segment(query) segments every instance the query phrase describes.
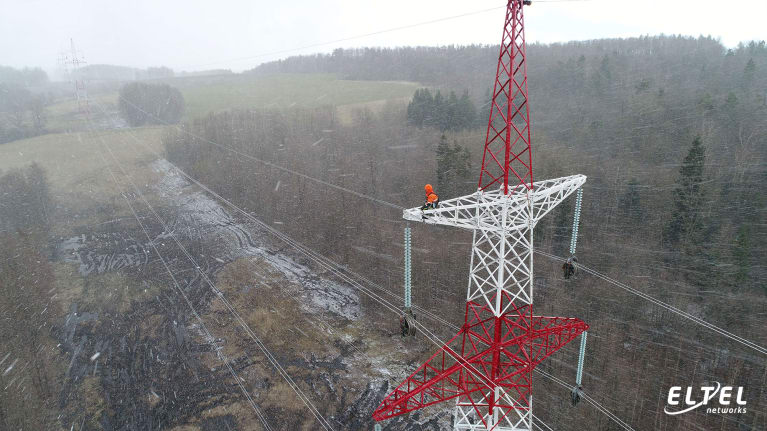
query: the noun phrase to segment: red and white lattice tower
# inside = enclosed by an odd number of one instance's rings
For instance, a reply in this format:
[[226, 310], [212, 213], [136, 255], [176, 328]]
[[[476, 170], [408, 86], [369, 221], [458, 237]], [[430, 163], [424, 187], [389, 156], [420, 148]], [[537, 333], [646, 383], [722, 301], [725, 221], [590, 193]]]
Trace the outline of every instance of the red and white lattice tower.
[[464, 325], [456, 335], [384, 399], [372, 416], [379, 421], [448, 400], [455, 400], [454, 430], [532, 430], [532, 373], [535, 366], [588, 328], [587, 324], [576, 318], [537, 316], [533, 314], [533, 229], [540, 219], [586, 182], [583, 175], [533, 182], [523, 9], [529, 2], [521, 0], [508, 0], [478, 191], [473, 194], [440, 202], [438, 209], [422, 211], [418, 208], [404, 210], [403, 217], [408, 220], [465, 228], [474, 232]]
[[84, 78], [81, 74], [80, 68], [85, 62], [83, 58], [79, 56], [72, 39], [70, 39], [71, 52], [70, 56], [65, 62], [72, 66], [72, 68], [69, 72], [74, 85], [74, 93], [78, 108], [78, 113], [89, 113], [89, 108], [88, 95], [86, 86], [86, 82]]

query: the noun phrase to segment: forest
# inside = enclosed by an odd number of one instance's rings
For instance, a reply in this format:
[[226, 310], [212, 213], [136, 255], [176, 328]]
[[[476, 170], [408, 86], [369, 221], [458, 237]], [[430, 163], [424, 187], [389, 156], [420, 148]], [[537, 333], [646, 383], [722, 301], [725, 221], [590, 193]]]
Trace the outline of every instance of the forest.
[[[577, 255], [580, 261], [695, 315], [757, 342], [766, 342], [761, 320], [767, 297], [764, 263], [766, 230], [764, 222], [767, 144], [767, 48], [763, 41], [728, 49], [712, 38], [659, 36], [530, 46], [528, 52], [535, 177], [542, 179], [578, 173], [588, 175]], [[167, 158], [224, 196], [332, 259], [396, 292], [402, 282], [402, 224], [398, 211], [292, 174], [298, 172], [404, 207], [421, 206], [424, 183], [437, 184], [445, 198], [475, 191], [485, 131], [477, 120], [466, 128], [413, 120], [413, 105], [424, 99], [424, 90], [418, 90], [409, 104], [392, 102], [378, 110], [360, 109], [344, 121], [332, 107], [238, 110], [197, 118], [164, 137]], [[599, 335], [588, 349], [606, 360], [589, 365], [590, 389], [624, 399], [618, 414], [642, 429], [667, 428], [669, 419], [657, 408], [655, 388], [690, 381], [689, 365], [707, 378], [756, 388], [765, 384], [762, 359], [674, 315], [582, 275], [564, 283], [557, 263], [537, 256], [536, 299], [538, 309], [552, 315], [567, 310], [589, 322]], [[467, 94], [478, 107], [479, 117], [484, 119], [498, 46], [336, 50], [332, 54], [295, 57], [259, 66], [252, 73], [337, 73], [348, 79], [414, 80], [446, 93]], [[448, 229], [414, 226], [414, 301], [459, 325], [466, 287], [469, 236]], [[536, 248], [565, 257], [572, 223], [572, 202], [566, 202], [536, 228]], [[747, 430], [760, 413], [752, 412], [731, 419]], [[367, 311], [396, 329], [394, 320], [369, 303]], [[720, 423], [721, 417], [695, 416], [698, 428]], [[555, 413], [557, 425], [568, 418], [565, 410]], [[545, 367], [570, 367], [554, 361]], [[221, 151], [220, 145], [237, 151]]]

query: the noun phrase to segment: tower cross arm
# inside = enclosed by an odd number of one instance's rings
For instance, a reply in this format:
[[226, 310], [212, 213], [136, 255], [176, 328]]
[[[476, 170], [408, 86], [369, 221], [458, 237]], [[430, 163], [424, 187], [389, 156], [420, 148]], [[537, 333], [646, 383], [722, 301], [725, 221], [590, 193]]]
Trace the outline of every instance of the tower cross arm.
[[441, 402], [462, 397], [486, 408], [491, 405], [501, 407], [490, 394], [498, 388], [507, 393], [517, 394], [504, 411], [526, 406], [525, 396], [531, 391], [529, 381], [533, 368], [545, 359], [588, 329], [588, 325], [576, 318], [536, 316], [531, 314], [532, 306], [512, 307], [510, 312], [499, 318], [494, 317], [487, 306], [469, 302], [467, 306], [467, 322], [457, 334], [445, 344], [389, 394], [383, 400], [372, 416], [377, 420], [383, 420]]
[[579, 319], [574, 318], [533, 316], [533, 321], [531, 327], [530, 345], [532, 353], [530, 360], [533, 367], [539, 364], [546, 358], [574, 339], [583, 332], [589, 330], [589, 325]]
[[482, 191], [440, 202], [437, 208], [423, 210], [418, 207], [403, 210], [403, 219], [430, 224], [452, 226], [471, 230], [478, 229], [498, 232], [528, 228], [532, 224], [536, 223], [556, 206], [585, 183], [587, 177], [581, 174], [554, 179], [535, 182], [532, 190], [520, 190], [505, 195], [502, 188]]
[[536, 223], [555, 207], [569, 196], [580, 188], [586, 181], [587, 177], [579, 174], [534, 183], [534, 189], [530, 194], [532, 202], [532, 213], [533, 223]]
[[476, 213], [490, 209], [496, 205], [496, 200], [498, 193], [479, 192], [439, 202], [438, 208], [424, 210], [418, 207], [403, 210], [403, 218], [407, 220], [414, 221], [423, 222], [427, 224], [435, 224], [452, 226], [470, 229], [476, 229], [479, 225]]

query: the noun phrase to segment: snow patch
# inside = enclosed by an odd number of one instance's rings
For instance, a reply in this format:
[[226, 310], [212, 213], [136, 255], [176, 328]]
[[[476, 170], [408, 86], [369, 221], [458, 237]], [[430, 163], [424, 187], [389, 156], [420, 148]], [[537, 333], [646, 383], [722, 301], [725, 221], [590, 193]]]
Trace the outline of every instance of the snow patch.
[[[199, 234], [223, 243], [223, 250], [216, 251], [219, 256], [226, 257], [231, 261], [241, 257], [260, 257], [283, 276], [301, 288], [302, 307], [307, 311], [314, 313], [331, 312], [350, 320], [357, 320], [361, 314], [358, 293], [351, 287], [320, 278], [308, 267], [288, 256], [271, 251], [266, 240], [267, 233], [258, 226], [240, 223], [222, 206], [203, 192], [194, 190], [189, 182], [179, 174], [171, 163], [164, 159], [160, 159], [151, 164], [152, 169], [161, 174], [162, 178], [156, 187], [161, 195], [178, 206], [180, 219], [185, 219], [197, 230]], [[214, 258], [220, 262], [221, 258]]]

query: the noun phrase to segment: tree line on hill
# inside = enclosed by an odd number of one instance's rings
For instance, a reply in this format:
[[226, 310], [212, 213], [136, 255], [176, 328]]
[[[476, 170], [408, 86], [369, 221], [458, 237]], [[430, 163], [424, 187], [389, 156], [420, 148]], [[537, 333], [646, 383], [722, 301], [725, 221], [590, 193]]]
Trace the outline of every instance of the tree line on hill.
[[417, 90], [407, 108], [407, 117], [410, 124], [420, 127], [435, 127], [442, 131], [458, 131], [475, 127], [482, 122], [477, 120], [477, 111], [469, 96], [468, 91], [464, 91], [461, 97], [457, 97], [454, 91], [450, 91], [448, 96], [444, 97], [438, 89], [433, 97], [428, 88]]
[[[575, 152], [574, 157], [592, 157], [594, 161], [621, 160], [634, 167], [636, 174], [624, 173], [619, 181], [634, 194], [621, 202], [636, 202], [636, 197], [650, 191], [640, 178], [655, 184], [662, 180], [673, 181], [668, 169], [655, 176], [649, 175], [653, 166], [683, 159], [689, 142], [700, 134], [708, 157], [718, 165], [707, 173], [723, 175], [722, 179], [701, 197], [704, 203], [694, 207], [702, 210], [713, 204], [712, 194], [723, 200], [726, 194], [743, 206], [731, 223], [713, 216], [694, 222], [708, 225], [705, 236], [707, 243], [715, 244], [717, 236], [738, 250], [747, 245], [750, 251], [756, 244], [745, 240], [758, 224], [753, 206], [762, 200], [753, 187], [763, 182], [756, 160], [763, 160], [767, 103], [767, 45], [763, 40], [745, 43], [728, 50], [712, 37], [655, 36], [626, 39], [611, 39], [547, 45], [533, 44], [528, 46], [528, 61], [531, 117], [536, 141], [567, 143], [560, 151]], [[480, 131], [487, 118], [486, 105], [489, 100], [498, 46], [337, 49], [331, 54], [299, 56], [260, 65], [253, 72], [332, 73], [355, 79], [412, 80], [442, 88], [466, 88], [474, 100], [484, 107], [477, 120]], [[448, 122], [443, 103], [436, 104], [426, 90], [418, 90], [408, 108], [408, 121], [415, 126], [430, 126], [441, 130], [460, 129], [462, 125]], [[716, 276], [699, 277], [706, 286], [733, 283], [732, 273], [739, 264], [719, 266], [712, 263], [703, 266], [704, 273], [719, 272]], [[765, 273], [755, 261], [750, 260], [750, 286], [767, 290], [767, 286], [757, 282]], [[736, 256], [748, 260], [744, 251], [703, 252], [706, 261]], [[724, 175], [721, 163], [728, 161], [731, 175]], [[679, 244], [663, 239], [659, 242], [669, 247]], [[673, 239], [676, 228], [668, 228], [667, 233]], [[715, 206], [703, 214], [712, 214], [719, 209]], [[694, 241], [688, 236], [682, 236], [682, 241]]]
[[183, 115], [185, 104], [183, 96], [178, 89], [167, 84], [155, 84], [143, 82], [132, 82], [122, 86], [119, 92], [118, 107], [121, 117], [131, 126], [136, 127], [148, 124], [173, 124], [178, 122]]
[[[669, 97], [679, 96], [692, 90], [706, 90], [713, 99], [720, 92], [734, 87], [743, 89], [758, 85], [767, 65], [767, 46], [764, 41], [751, 41], [729, 50], [713, 37], [648, 36], [639, 38], [599, 40], [550, 44], [529, 44], [527, 48], [529, 83], [533, 110], [541, 106], [552, 107], [551, 99], [568, 101], [563, 108], [569, 109], [584, 101], [590, 107], [597, 96], [629, 98], [634, 93], [664, 90]], [[331, 53], [296, 56], [262, 64], [250, 71], [256, 74], [281, 73], [333, 73], [344, 79], [367, 80], [406, 80], [443, 88], [467, 88], [477, 104], [489, 101], [499, 48], [496, 44], [462, 46], [336, 49]], [[767, 96], [762, 92], [754, 95], [764, 101]]]
[[175, 77], [205, 76], [216, 75], [225, 75], [232, 74], [232, 71], [227, 69], [220, 69], [202, 70], [190, 72], [184, 71], [177, 71], [165, 66], [148, 67], [144, 69], [125, 66], [106, 64], [94, 64], [81, 67], [77, 72], [78, 77], [87, 81], [120, 82], [139, 80], [163, 80]]
[[40, 87], [46, 85], [49, 81], [47, 73], [40, 68], [28, 68], [18, 69], [6, 66], [0, 66], [0, 83], [22, 86], [23, 87]]
[[143, 69], [126, 66], [103, 64], [91, 64], [79, 68], [76, 72], [76, 76], [87, 81], [128, 81], [148, 79], [156, 79], [171, 78], [175, 76], [174, 70], [165, 66], [151, 67]]

